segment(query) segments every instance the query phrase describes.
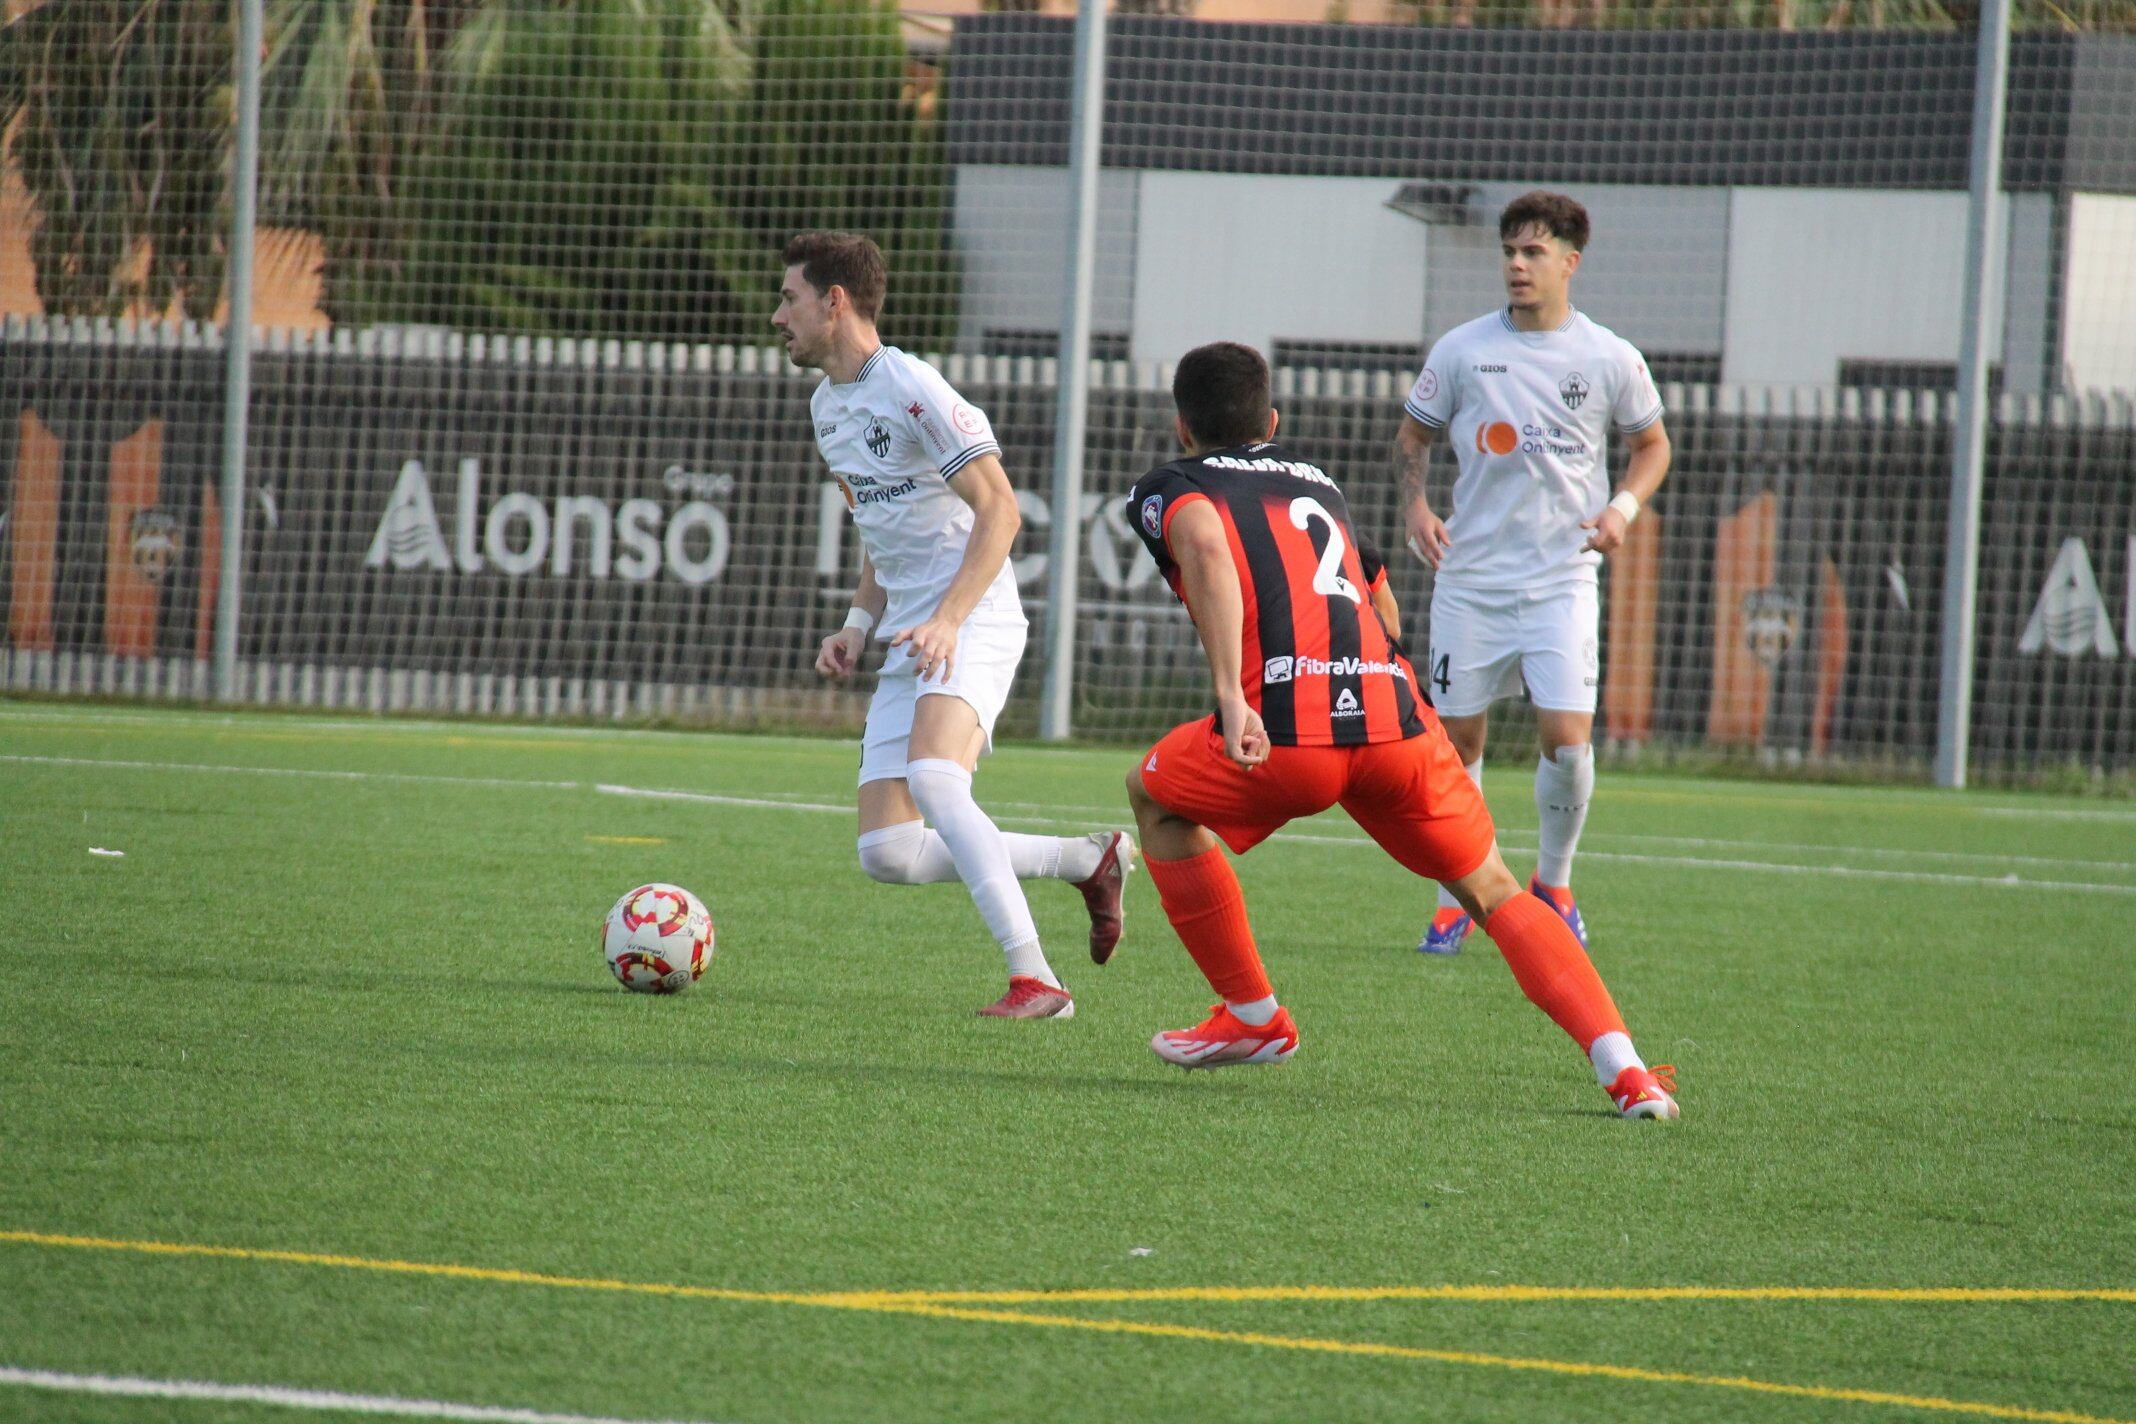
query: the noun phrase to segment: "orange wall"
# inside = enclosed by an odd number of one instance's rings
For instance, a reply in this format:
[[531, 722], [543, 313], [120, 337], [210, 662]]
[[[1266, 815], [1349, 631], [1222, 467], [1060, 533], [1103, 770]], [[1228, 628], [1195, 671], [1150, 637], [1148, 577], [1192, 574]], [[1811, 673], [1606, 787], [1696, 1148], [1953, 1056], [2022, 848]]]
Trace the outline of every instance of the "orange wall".
[[[255, 246], [254, 325], [312, 330], [332, 324], [321, 308], [324, 246], [316, 233], [292, 229], [260, 228]], [[44, 315], [30, 259], [29, 242], [36, 209], [11, 159], [0, 170], [0, 315]], [[160, 316], [176, 320], [181, 314], [176, 304]], [[226, 311], [219, 307], [216, 316], [218, 322], [226, 318]], [[153, 314], [138, 311], [128, 314], [138, 318]], [[146, 249], [135, 260], [146, 261]]]

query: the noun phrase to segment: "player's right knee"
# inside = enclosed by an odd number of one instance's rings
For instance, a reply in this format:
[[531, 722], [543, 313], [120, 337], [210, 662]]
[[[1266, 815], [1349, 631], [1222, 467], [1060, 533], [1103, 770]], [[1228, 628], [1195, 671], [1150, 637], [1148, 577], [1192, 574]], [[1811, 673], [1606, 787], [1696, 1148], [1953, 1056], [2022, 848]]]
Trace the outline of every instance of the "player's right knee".
[[858, 837], [858, 858], [863, 871], [872, 879], [880, 883], [899, 884], [915, 883], [915, 868], [926, 841], [925, 822], [916, 820], [864, 833]]

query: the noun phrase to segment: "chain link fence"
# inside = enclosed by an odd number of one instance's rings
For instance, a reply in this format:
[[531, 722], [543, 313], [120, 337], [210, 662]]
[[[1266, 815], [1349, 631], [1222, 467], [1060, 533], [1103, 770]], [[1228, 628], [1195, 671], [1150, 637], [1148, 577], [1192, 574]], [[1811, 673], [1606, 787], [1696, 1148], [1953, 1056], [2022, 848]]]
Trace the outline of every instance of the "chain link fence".
[[[1035, 730], [1051, 544], [1057, 350], [1071, 253], [1071, 21], [1039, 13], [943, 15], [849, 0], [547, 2], [267, 0], [250, 415], [242, 499], [238, 695], [299, 705], [851, 727], [862, 703], [807, 670], [851, 589], [857, 544], [812, 446], [805, 376], [764, 347], [785, 235], [819, 225], [871, 232], [893, 265], [885, 338], [934, 358], [994, 422], [1025, 508], [1016, 568], [1037, 628], [1007, 726]], [[1527, 187], [1561, 187], [1588, 204], [1596, 231], [1573, 292], [1583, 311], [1641, 346], [1663, 386], [1677, 456], [1669, 484], [1606, 575], [1602, 740], [1620, 750], [1705, 750], [1918, 773], [1934, 752], [1961, 321], [1974, 37], [1929, 4], [1784, 29], [1773, 6], [1600, 6], [1389, 12], [1380, 23], [1230, 23], [1207, 17], [1114, 17], [1106, 62], [1071, 710], [1079, 736], [1141, 739], [1206, 703], [1192, 632], [1130, 536], [1118, 501], [1171, 448], [1167, 363], [1202, 340], [1246, 339], [1277, 361], [1286, 435], [1339, 476], [1368, 535], [1398, 548], [1389, 452], [1403, 392], [1434, 337], [1498, 304], [1496, 210]], [[220, 566], [230, 16], [224, 5], [9, 0], [0, 40], [0, 512], [0, 688], [205, 697]], [[2017, 13], [1988, 318], [1991, 385], [1970, 751], [1994, 775], [2136, 768], [2136, 35], [2136, 14], [2114, 6]], [[1394, 566], [1405, 613], [1422, 622], [1430, 578], [1404, 556]]]

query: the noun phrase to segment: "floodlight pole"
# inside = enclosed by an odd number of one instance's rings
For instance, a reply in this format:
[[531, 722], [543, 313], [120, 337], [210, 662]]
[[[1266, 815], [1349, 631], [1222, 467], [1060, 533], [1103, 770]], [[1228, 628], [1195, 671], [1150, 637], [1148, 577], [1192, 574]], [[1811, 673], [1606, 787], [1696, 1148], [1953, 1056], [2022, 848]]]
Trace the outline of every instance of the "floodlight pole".
[[1078, 582], [1081, 560], [1081, 511], [1086, 430], [1095, 233], [1101, 159], [1106, 0], [1078, 0], [1069, 159], [1071, 192], [1070, 259], [1057, 363], [1056, 410], [1048, 592], [1049, 647], [1041, 708], [1040, 732], [1046, 740], [1064, 740], [1071, 734]]
[[253, 280], [257, 198], [263, 0], [239, 0], [235, 61], [237, 80], [237, 130], [234, 156], [232, 224], [225, 273], [228, 308], [225, 329], [225, 404], [220, 494], [221, 533], [213, 664], [214, 697], [233, 701], [237, 694], [236, 661], [241, 588], [243, 519], [249, 405]]
[[1942, 651], [1935, 781], [1940, 787], [1965, 787], [1968, 769], [1989, 366], [1988, 339], [1991, 298], [1999, 293], [2001, 273], [1992, 269], [2001, 231], [2002, 158], [2009, 35], [2009, 0], [1981, 0], [1972, 131], [1963, 324], [1953, 442], [1952, 475], [1942, 622]]

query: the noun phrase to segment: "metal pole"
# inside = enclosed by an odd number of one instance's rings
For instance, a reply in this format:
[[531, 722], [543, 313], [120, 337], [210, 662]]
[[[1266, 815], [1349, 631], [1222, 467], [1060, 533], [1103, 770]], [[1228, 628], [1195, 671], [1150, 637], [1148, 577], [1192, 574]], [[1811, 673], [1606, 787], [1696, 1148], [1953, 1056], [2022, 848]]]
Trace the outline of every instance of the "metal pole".
[[215, 697], [232, 701], [237, 694], [236, 663], [240, 595], [247, 430], [249, 408], [253, 280], [259, 153], [260, 69], [263, 29], [261, 0], [238, 0], [238, 27], [235, 56], [237, 80], [237, 129], [233, 178], [233, 214], [225, 277], [228, 309], [224, 335], [226, 356], [224, 431], [220, 492], [221, 534], [213, 671]]
[[1941, 675], [1935, 779], [1939, 787], [1962, 788], [1967, 780], [1973, 677], [1980, 526], [1988, 394], [1988, 317], [2002, 280], [1993, 260], [2000, 249], [2002, 158], [2009, 30], [2009, 0], [1983, 0], [1980, 10], [1975, 105], [1972, 128], [1963, 330], [1958, 376], [1943, 612]]
[[1077, 18], [1069, 164], [1071, 183], [1070, 265], [1059, 344], [1049, 576], [1049, 648], [1041, 711], [1041, 736], [1060, 741], [1071, 734], [1078, 581], [1081, 559], [1081, 512], [1087, 412], [1090, 321], [1094, 279], [1095, 233], [1101, 156], [1106, 0], [1080, 0]]

